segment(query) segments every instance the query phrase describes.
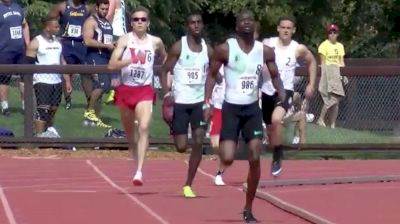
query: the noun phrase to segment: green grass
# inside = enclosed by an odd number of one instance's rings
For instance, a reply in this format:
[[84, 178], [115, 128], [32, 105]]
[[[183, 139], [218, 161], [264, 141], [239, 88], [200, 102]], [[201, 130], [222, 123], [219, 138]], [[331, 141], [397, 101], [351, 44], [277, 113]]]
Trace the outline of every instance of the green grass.
[[[341, 128], [332, 129], [322, 127], [309, 123], [307, 126], [307, 143], [330, 144], [367, 143], [392, 143], [396, 142], [394, 137], [386, 133], [378, 133], [367, 131], [359, 131]], [[72, 98], [72, 110], [64, 110], [64, 100], [56, 115], [55, 125], [63, 137], [103, 137], [106, 131], [104, 128], [90, 127], [82, 127], [83, 115], [86, 105], [86, 101], [83, 92], [74, 90]], [[12, 114], [10, 118], [0, 117], [0, 127], [11, 128], [18, 137], [23, 136], [23, 116], [20, 110], [20, 102], [19, 93], [17, 88], [10, 88], [10, 105], [12, 110]], [[153, 111], [153, 119], [151, 125], [150, 134], [152, 137], [167, 138], [169, 134], [167, 126], [163, 121], [161, 117], [160, 106], [161, 102], [158, 102]], [[121, 128], [120, 118], [118, 110], [114, 105], [103, 105], [102, 112], [102, 118], [106, 124], [110, 124], [116, 128]], [[285, 142], [290, 143], [293, 136], [293, 124], [289, 124], [285, 131]]]
[[[64, 101], [63, 101], [57, 112], [55, 120], [55, 126], [62, 137], [103, 137], [107, 129], [94, 127], [85, 127], [82, 125], [83, 121], [83, 115], [86, 105], [86, 101], [83, 92], [79, 91], [74, 91], [72, 97], [72, 107], [69, 111], [64, 109]], [[10, 88], [10, 98], [9, 102], [12, 114], [10, 118], [5, 118], [3, 115], [0, 119], [0, 127], [10, 128], [18, 138], [23, 136], [23, 130], [24, 118], [21, 112], [21, 106], [19, 95], [17, 88]], [[158, 105], [154, 107], [153, 114], [153, 118], [150, 132], [152, 137], [167, 137], [169, 133], [166, 125], [161, 118], [160, 106]], [[102, 120], [106, 123], [111, 125], [116, 128], [121, 128], [120, 117], [118, 108], [113, 105], [102, 105]]]

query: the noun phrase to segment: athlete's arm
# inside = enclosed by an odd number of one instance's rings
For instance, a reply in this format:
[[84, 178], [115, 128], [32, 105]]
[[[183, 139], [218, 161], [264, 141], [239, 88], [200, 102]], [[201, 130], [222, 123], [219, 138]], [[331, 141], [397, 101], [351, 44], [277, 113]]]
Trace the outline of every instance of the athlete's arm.
[[219, 72], [219, 70], [222, 65], [222, 64], [226, 64], [228, 60], [229, 48], [228, 44], [227, 43], [223, 43], [223, 44], [217, 46], [214, 51], [211, 58], [209, 71], [206, 79], [205, 90], [205, 101], [206, 105], [210, 100], [212, 95], [213, 88], [215, 84], [215, 80], [217, 79]]
[[277, 66], [275, 62], [275, 54], [273, 49], [269, 47], [264, 45], [264, 54], [265, 64], [266, 64], [269, 71], [272, 83], [274, 87], [277, 92], [281, 102], [284, 102], [285, 98], [285, 93], [283, 85]]
[[164, 64], [165, 61], [167, 56], [167, 53], [165, 49], [165, 46], [161, 38], [156, 37], [155, 41], [154, 42], [156, 51], [155, 49], [155, 57], [154, 64], [158, 65], [163, 64]]
[[131, 58], [121, 60], [122, 55], [127, 46], [129, 36], [127, 35], [129, 34], [125, 34], [118, 39], [117, 45], [116, 47], [112, 53], [108, 66], [108, 69], [115, 70], [121, 69], [121, 68], [126, 66], [130, 64], [131, 62]]
[[309, 83], [306, 88], [306, 92], [305, 93], [307, 97], [311, 97], [314, 93], [314, 89], [316, 81], [317, 71], [317, 64], [315, 58], [305, 45], [300, 44], [296, 50], [296, 56], [301, 58], [306, 62], [308, 70], [309, 78]]
[[62, 15], [65, 10], [66, 5], [64, 0], [63, 2], [61, 2], [56, 5], [52, 8], [53, 9], [49, 11], [48, 17], [53, 18], [58, 18]]
[[24, 38], [25, 46], [27, 47], [29, 45], [30, 39], [30, 35], [29, 26], [25, 17], [22, 22], [22, 26]]
[[26, 52], [26, 57], [31, 59], [28, 60], [36, 59], [34, 58], [36, 58], [39, 46], [39, 42], [38, 42], [37, 38], [34, 38], [28, 45]]
[[83, 28], [83, 36], [84, 42], [87, 47], [100, 48], [106, 48], [110, 50], [113, 50], [114, 46], [113, 44], [105, 44], [93, 39], [94, 35], [94, 33], [97, 27], [97, 23], [93, 17], [89, 17], [84, 23]]
[[176, 41], [173, 45], [169, 51], [164, 64], [161, 71], [160, 76], [160, 80], [162, 88], [164, 95], [166, 95], [170, 90], [170, 86], [168, 82], [168, 75], [172, 70], [174, 67], [180, 56], [181, 50], [181, 41]]
[[109, 21], [113, 21], [114, 13], [115, 15], [115, 10], [117, 5], [116, 2], [120, 0], [109, 0], [109, 8], [107, 16], [106, 14], [106, 19]]

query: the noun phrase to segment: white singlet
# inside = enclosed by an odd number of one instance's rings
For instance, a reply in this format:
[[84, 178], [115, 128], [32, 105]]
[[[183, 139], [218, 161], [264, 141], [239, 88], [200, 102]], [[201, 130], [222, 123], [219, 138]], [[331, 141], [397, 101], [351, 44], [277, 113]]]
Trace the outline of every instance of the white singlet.
[[124, 0], [120, 0], [120, 8], [116, 8], [114, 14], [112, 23], [113, 31], [113, 35], [119, 37], [127, 33], [126, 28], [126, 21], [125, 12], [126, 8]]
[[[38, 49], [36, 58], [37, 60], [35, 64], [38, 65], [60, 65], [61, 63], [62, 45], [55, 36], [52, 41], [45, 39], [41, 34], [35, 37], [38, 42]], [[33, 84], [39, 83], [52, 84], [57, 84], [62, 82], [61, 74], [53, 73], [35, 73], [33, 76]]]
[[186, 36], [181, 37], [181, 51], [180, 56], [173, 70], [173, 94], [175, 103], [185, 104], [189, 104], [198, 103], [204, 101], [204, 91], [206, 78], [209, 65], [208, 48], [203, 38], [201, 43], [202, 47], [201, 52], [193, 52], [189, 47]]
[[224, 70], [226, 85], [225, 101], [232, 104], [244, 105], [253, 103], [258, 101], [258, 81], [261, 75], [262, 67], [264, 63], [263, 44], [256, 40], [251, 51], [247, 54], [243, 52], [235, 38], [231, 38], [227, 40], [229, 47], [229, 56], [228, 63], [224, 66]]
[[138, 44], [136, 34], [131, 32], [127, 34], [129, 36], [127, 46], [122, 56], [122, 60], [127, 59], [131, 59], [131, 64], [127, 66], [122, 68], [121, 73], [122, 80], [122, 84], [130, 86], [143, 86], [152, 84], [153, 76], [153, 66], [154, 62], [155, 50], [153, 46], [153, 36], [147, 33], [147, 37], [146, 43]]
[[[295, 70], [297, 66], [296, 49], [299, 45], [297, 41], [292, 40], [288, 46], [279, 46], [279, 37], [273, 37], [271, 38], [264, 39], [263, 43], [268, 46], [274, 49], [275, 55], [275, 62], [277, 65], [283, 85], [285, 90], [289, 90], [294, 91], [294, 84]], [[266, 94], [271, 95], [275, 94], [275, 90], [270, 79], [264, 80], [261, 90]]]

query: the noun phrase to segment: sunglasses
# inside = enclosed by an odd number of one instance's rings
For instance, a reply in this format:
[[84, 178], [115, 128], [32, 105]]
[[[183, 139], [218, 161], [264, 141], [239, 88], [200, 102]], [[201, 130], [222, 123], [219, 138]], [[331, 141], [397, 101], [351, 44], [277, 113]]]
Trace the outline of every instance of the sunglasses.
[[139, 21], [143, 22], [147, 22], [147, 18], [145, 17], [135, 17], [131, 19], [135, 22], [139, 22]]
[[330, 33], [328, 34], [337, 34], [338, 32], [333, 30], [328, 32]]

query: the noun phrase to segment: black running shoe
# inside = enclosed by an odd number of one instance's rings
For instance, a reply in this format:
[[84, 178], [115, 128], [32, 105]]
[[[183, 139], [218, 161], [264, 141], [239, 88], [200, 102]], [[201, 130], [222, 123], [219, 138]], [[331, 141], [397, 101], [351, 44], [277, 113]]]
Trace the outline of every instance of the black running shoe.
[[276, 147], [273, 153], [273, 158], [271, 166], [271, 174], [276, 177], [277, 176], [279, 176], [282, 170], [281, 163], [283, 155], [283, 151], [281, 147], [278, 147], [277, 149]]
[[247, 210], [244, 210], [243, 213], [243, 220], [247, 223], [257, 223], [257, 221], [253, 215], [251, 211]]
[[10, 110], [8, 109], [10, 108], [5, 108], [1, 110], [2, 115], [7, 116], [5, 117], [9, 117], [11, 114]]

